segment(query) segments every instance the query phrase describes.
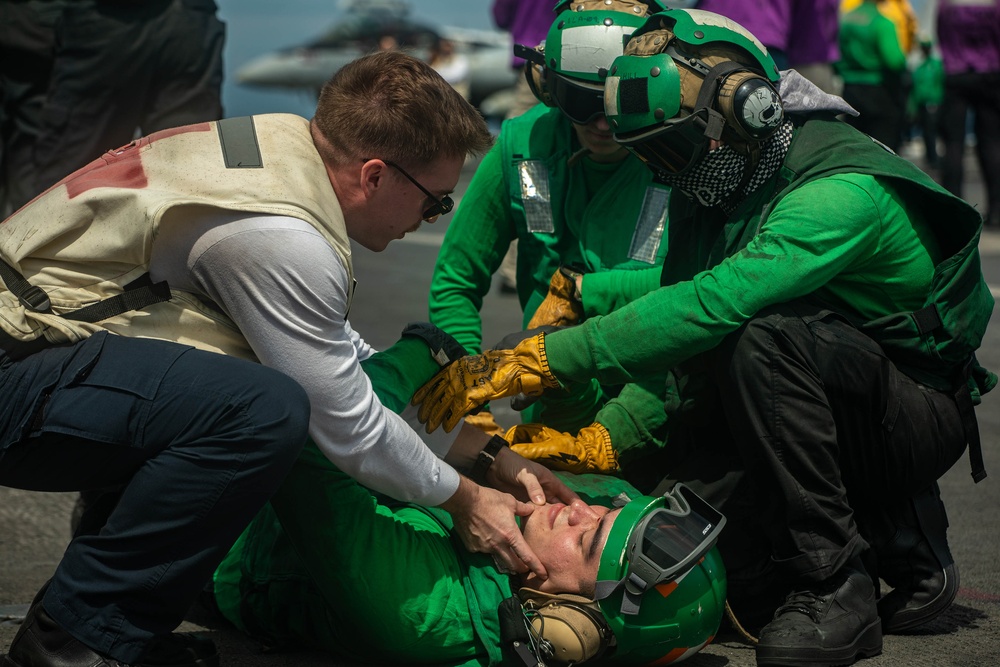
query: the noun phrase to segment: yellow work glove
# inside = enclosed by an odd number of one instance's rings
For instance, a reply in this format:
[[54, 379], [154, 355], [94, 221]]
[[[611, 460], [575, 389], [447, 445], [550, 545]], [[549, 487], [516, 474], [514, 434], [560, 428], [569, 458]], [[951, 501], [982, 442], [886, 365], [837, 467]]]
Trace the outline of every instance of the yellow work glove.
[[479, 429], [488, 435], [503, 435], [504, 430], [495, 420], [492, 414], [486, 411], [482, 411], [476, 414], [467, 415], [464, 422]]
[[489, 350], [479, 355], [465, 356], [445, 367], [414, 394], [412, 403], [419, 406], [418, 419], [425, 424], [428, 434], [442, 424], [449, 433], [465, 414], [491, 400], [521, 394], [532, 396], [540, 394], [546, 389], [561, 386], [548, 367], [544, 344], [544, 333], [523, 340], [513, 349]]
[[610, 434], [604, 426], [597, 422], [580, 430], [576, 437], [539, 424], [523, 424], [510, 428], [503, 437], [511, 444], [511, 449], [525, 458], [542, 464], [551, 469], [566, 471], [578, 474], [585, 473], [602, 473], [615, 472], [619, 470], [617, 455], [613, 447]]
[[526, 328], [530, 329], [542, 326], [572, 326], [579, 323], [583, 318], [583, 307], [576, 295], [576, 277], [580, 274], [569, 269], [562, 267], [553, 274], [550, 282], [547, 295], [533, 315]]

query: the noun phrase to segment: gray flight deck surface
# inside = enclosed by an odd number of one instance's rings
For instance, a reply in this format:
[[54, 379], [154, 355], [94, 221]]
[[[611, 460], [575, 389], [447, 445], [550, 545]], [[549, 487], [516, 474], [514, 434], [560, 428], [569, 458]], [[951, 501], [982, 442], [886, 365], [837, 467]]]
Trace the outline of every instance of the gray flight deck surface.
[[[951, 525], [948, 537], [961, 574], [961, 587], [953, 606], [934, 622], [907, 635], [886, 636], [882, 655], [857, 663], [862, 667], [933, 666], [972, 667], [1000, 662], [1000, 409], [1000, 390], [995, 391], [977, 409], [987, 470], [991, 475], [978, 485], [971, 481], [968, 458], [964, 455], [940, 482]], [[0, 653], [5, 652], [15, 632], [17, 621], [40, 586], [53, 572], [69, 539], [69, 515], [75, 493], [36, 493], [0, 488]], [[350, 318], [354, 328], [378, 349], [390, 345], [407, 322], [427, 319], [426, 295], [441, 239], [451, 216], [447, 216], [377, 254], [355, 247], [355, 268], [359, 285]], [[283, 667], [325, 665], [349, 667], [317, 652], [267, 653], [254, 641], [225, 626], [196, 606], [181, 629], [202, 629], [218, 643], [224, 667]], [[741, 641], [725, 622], [716, 641], [686, 663], [693, 667], [754, 666], [753, 648]], [[485, 340], [488, 345], [521, 326], [516, 298], [500, 294], [496, 286], [484, 303]], [[1000, 294], [1000, 229], [985, 230], [981, 246], [986, 277], [996, 295]], [[1000, 371], [1000, 312], [996, 312], [978, 358], [986, 367]], [[969, 149], [966, 168], [967, 200], [985, 206], [983, 186]], [[476, 164], [471, 162], [463, 173], [455, 198], [463, 194]], [[514, 424], [513, 413], [498, 413], [501, 424]]]

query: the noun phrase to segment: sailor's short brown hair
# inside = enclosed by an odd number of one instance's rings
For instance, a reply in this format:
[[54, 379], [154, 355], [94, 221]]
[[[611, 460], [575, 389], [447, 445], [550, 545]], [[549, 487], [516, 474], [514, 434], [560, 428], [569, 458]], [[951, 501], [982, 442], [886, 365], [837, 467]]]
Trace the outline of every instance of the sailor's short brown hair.
[[481, 155], [489, 149], [493, 140], [485, 121], [476, 109], [470, 104], [427, 63], [399, 51], [383, 51], [364, 56], [342, 67], [322, 88], [313, 122], [332, 154], [323, 156], [336, 162], [366, 158], [378, 158], [413, 167], [443, 157], [465, 157], [469, 155]]

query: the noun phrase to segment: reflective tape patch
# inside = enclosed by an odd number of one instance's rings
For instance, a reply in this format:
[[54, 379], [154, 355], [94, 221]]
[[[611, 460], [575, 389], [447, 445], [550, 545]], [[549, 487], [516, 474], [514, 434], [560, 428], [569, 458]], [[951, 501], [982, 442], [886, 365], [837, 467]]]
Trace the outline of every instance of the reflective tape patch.
[[217, 123], [218, 132], [225, 162], [226, 168], [262, 168], [263, 166], [258, 142], [252, 116], [223, 119]]
[[666, 189], [650, 185], [647, 188], [636, 226], [629, 252], [629, 258], [638, 261], [655, 264], [665, 228], [668, 208], [671, 192]]
[[549, 176], [548, 170], [541, 161], [533, 160], [519, 162], [518, 169], [520, 188], [520, 195], [526, 218], [527, 228], [530, 233], [544, 233], [551, 234], [555, 232], [550, 199]]
[[[562, 34], [559, 65], [559, 71], [570, 76], [574, 73], [596, 75], [600, 69], [609, 69], [614, 58], [621, 55], [626, 39], [635, 30], [633, 26], [616, 25], [606, 26], [584, 25], [565, 29]], [[613, 51], [608, 48], [609, 43], [617, 47]]]

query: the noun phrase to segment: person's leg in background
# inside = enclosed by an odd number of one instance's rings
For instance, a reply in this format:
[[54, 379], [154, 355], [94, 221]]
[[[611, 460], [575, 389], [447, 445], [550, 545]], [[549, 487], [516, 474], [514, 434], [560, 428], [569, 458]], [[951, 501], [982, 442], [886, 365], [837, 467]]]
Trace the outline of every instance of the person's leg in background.
[[37, 167], [36, 192], [42, 191], [109, 150], [113, 150], [130, 142], [138, 132], [145, 134], [180, 125], [217, 120], [221, 117], [222, 52], [225, 27], [216, 17], [213, 0], [151, 0], [141, 3], [120, 3], [79, 0], [68, 5], [57, 29], [57, 41], [50, 88], [41, 115], [40, 135], [33, 155]]
[[941, 181], [943, 187], [956, 196], [962, 197], [964, 174], [964, 158], [968, 124], [969, 103], [967, 96], [967, 75], [947, 75], [945, 81], [945, 93], [941, 111], [941, 134], [944, 146], [944, 153], [942, 162]]
[[223, 118], [221, 95], [223, 76], [222, 58], [225, 39], [225, 25], [216, 15], [216, 3], [212, 0], [174, 0], [173, 4], [155, 23], [155, 42], [160, 45], [160, 56], [156, 66], [147, 74], [153, 83], [139, 122], [143, 135], [169, 128]]
[[1000, 227], [1000, 72], [978, 75], [979, 82], [975, 89], [975, 94], [972, 100], [974, 116], [974, 129], [976, 137], [976, 152], [987, 196], [986, 207], [983, 213], [986, 226]]
[[52, 69], [52, 54], [54, 47], [54, 28], [64, 4], [63, 0], [29, 0], [20, 2], [0, 2], [0, 221], [31, 200], [34, 195], [35, 169], [33, 155], [34, 143], [40, 132], [40, 117]]

